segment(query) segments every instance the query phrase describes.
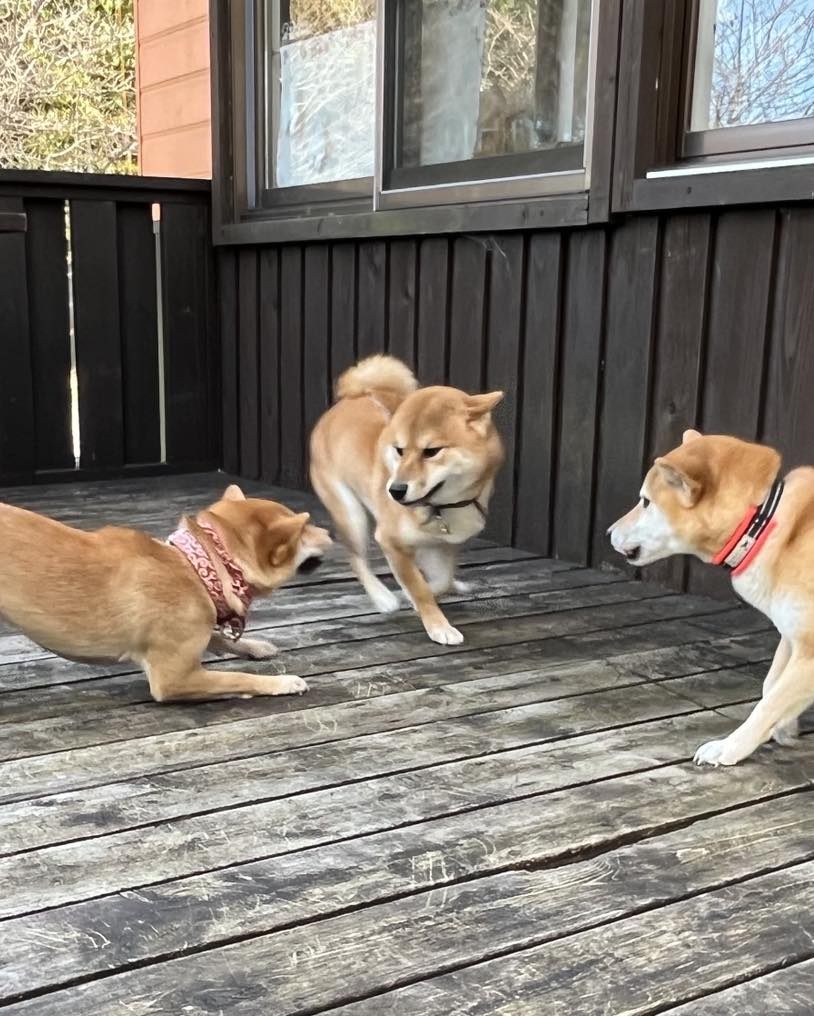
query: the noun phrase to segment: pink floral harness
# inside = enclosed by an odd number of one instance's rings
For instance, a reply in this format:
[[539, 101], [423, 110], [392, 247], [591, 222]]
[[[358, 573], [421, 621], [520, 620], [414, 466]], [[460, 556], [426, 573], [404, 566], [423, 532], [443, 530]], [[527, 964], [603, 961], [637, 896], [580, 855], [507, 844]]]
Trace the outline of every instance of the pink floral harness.
[[252, 591], [241, 569], [229, 554], [216, 530], [205, 522], [196, 522], [198, 526], [205, 531], [231, 580], [231, 591], [240, 603], [242, 612], [235, 610], [228, 600], [218, 573], [206, 548], [188, 529], [180, 528], [170, 535], [166, 542], [185, 556], [197, 574], [211, 598], [217, 613], [215, 630], [231, 641], [238, 641], [244, 633], [246, 618], [253, 599]]

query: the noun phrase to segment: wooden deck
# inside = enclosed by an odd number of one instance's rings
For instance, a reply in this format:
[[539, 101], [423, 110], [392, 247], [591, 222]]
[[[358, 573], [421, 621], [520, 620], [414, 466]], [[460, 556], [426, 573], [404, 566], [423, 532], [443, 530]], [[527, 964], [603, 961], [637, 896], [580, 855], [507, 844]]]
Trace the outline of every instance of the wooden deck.
[[[150, 702], [145, 680], [128, 665], [85, 667], [54, 658], [5, 628], [0, 638], [0, 1005], [7, 1013], [43, 1016], [276, 1016], [330, 1012], [336, 1016], [608, 1016], [616, 1014], [811, 1014], [814, 1004], [814, 737], [794, 749], [768, 747], [734, 770], [698, 771], [689, 760], [697, 744], [730, 730], [756, 696], [775, 641], [764, 620], [742, 607], [667, 592], [657, 587], [481, 543], [466, 552], [465, 565], [477, 591], [447, 608], [467, 641], [445, 649], [428, 642], [412, 612], [376, 616], [339, 557], [256, 610], [253, 628], [269, 628], [284, 651], [272, 664], [308, 677], [311, 693], [301, 698], [161, 706]], [[128, 522], [166, 535], [183, 509], [199, 507], [221, 491], [222, 477], [197, 476], [13, 490], [5, 498], [84, 526]]]

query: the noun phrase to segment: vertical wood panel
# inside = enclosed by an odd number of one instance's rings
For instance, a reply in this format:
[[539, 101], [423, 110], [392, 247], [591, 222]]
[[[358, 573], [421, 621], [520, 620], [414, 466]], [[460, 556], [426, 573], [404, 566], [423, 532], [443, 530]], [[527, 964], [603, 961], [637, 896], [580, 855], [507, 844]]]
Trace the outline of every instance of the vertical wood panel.
[[[0, 343], [0, 475], [4, 480], [27, 479], [33, 471], [34, 453], [34, 416], [29, 329], [25, 240], [25, 233], [0, 233], [0, 317], [3, 339]], [[22, 201], [1, 199], [0, 210], [15, 213], [23, 213]]]
[[450, 384], [472, 393], [479, 392], [484, 384], [484, 319], [487, 291], [487, 244], [483, 239], [463, 237], [455, 240], [453, 244], [453, 272], [451, 285], [449, 379]]
[[330, 363], [332, 385], [343, 371], [356, 362], [356, 246], [351, 243], [339, 243], [332, 246], [332, 262], [331, 266], [332, 282], [331, 313], [332, 317]]
[[591, 537], [594, 479], [596, 424], [602, 339], [605, 279], [606, 239], [603, 232], [595, 230], [573, 232], [569, 237], [561, 351], [562, 360], [560, 394], [561, 413], [557, 455], [558, 469], [555, 496], [553, 546], [558, 557], [579, 563], [587, 563]]
[[217, 416], [209, 403], [210, 389], [210, 372], [213, 368], [210, 355], [207, 282], [210, 245], [208, 209], [201, 205], [168, 203], [162, 205], [161, 222], [167, 449], [167, 461], [171, 463], [207, 463], [211, 458], [214, 442], [209, 432]]
[[449, 262], [449, 242], [445, 238], [422, 240], [420, 245], [417, 370], [419, 381], [422, 385], [444, 384], [446, 380], [447, 300]]
[[237, 256], [233, 250], [222, 248], [218, 251], [217, 263], [219, 328], [221, 347], [221, 395], [223, 468], [227, 473], [238, 474], [240, 465], [239, 428], [237, 326], [237, 302], [238, 298], [237, 275]]
[[[701, 377], [703, 358], [709, 258], [711, 253], [711, 226], [709, 214], [693, 214], [669, 216], [664, 223], [660, 274], [661, 280], [653, 364], [653, 389], [650, 411], [649, 449], [646, 466], [657, 456], [665, 453], [680, 443], [683, 431], [698, 424]], [[646, 576], [680, 589], [686, 581], [687, 561], [684, 557], [674, 557], [649, 567]]]
[[156, 281], [155, 237], [150, 206], [146, 204], [122, 205], [117, 210], [120, 319], [121, 324], [124, 439], [125, 461], [129, 464], [159, 462], [161, 457], [158, 334], [158, 315]]
[[260, 293], [259, 322], [260, 347], [259, 351], [261, 454], [261, 475], [266, 482], [275, 483], [279, 481], [281, 436], [280, 419], [280, 258], [278, 249], [266, 249], [259, 251], [259, 289]]
[[[712, 266], [709, 319], [701, 421], [703, 430], [712, 433], [729, 433], [751, 441], [757, 437], [760, 419], [760, 403], [774, 255], [775, 213], [769, 210], [722, 213], [717, 223]], [[729, 574], [691, 559], [689, 566], [689, 588], [695, 592], [725, 597], [730, 591]]]
[[[64, 202], [57, 200], [28, 200], [25, 205], [27, 216], [27, 234], [25, 238], [27, 261], [28, 306], [31, 349], [31, 372], [36, 381], [33, 391], [36, 445], [34, 468], [41, 470], [73, 468], [74, 464], [71, 430], [71, 413], [69, 379], [71, 364], [69, 322], [66, 227]], [[49, 299], [42, 299], [47, 291]]]
[[486, 390], [502, 390], [506, 393], [503, 402], [495, 411], [495, 421], [503, 437], [506, 450], [506, 462], [497, 479], [494, 496], [490, 506], [488, 534], [501, 542], [511, 542], [514, 522], [515, 458], [519, 407], [518, 384], [522, 331], [521, 309], [522, 305], [524, 258], [524, 238], [519, 235], [507, 235], [494, 239], [490, 280], [486, 382]]
[[112, 201], [75, 200], [71, 204], [71, 234], [77, 371], [79, 392], [81, 467], [89, 469], [120, 468], [124, 461], [121, 350], [116, 204]]
[[307, 447], [313, 427], [319, 417], [328, 408], [330, 387], [328, 353], [330, 342], [329, 319], [329, 253], [326, 245], [309, 245], [305, 251], [304, 269], [305, 273], [305, 292], [309, 295], [304, 304], [304, 362], [306, 366], [304, 374], [304, 439]]
[[259, 405], [258, 264], [255, 248], [245, 248], [240, 250], [238, 257], [239, 292], [238, 307], [238, 338], [240, 413], [240, 453], [241, 475], [254, 480], [260, 475], [260, 438]]
[[659, 228], [657, 217], [643, 216], [630, 220], [612, 234], [609, 255], [602, 406], [597, 437], [597, 492], [591, 560], [593, 564], [610, 563], [618, 566], [621, 560], [611, 547], [606, 532], [608, 526], [631, 506], [639, 490], [645, 458], [648, 421], [651, 349], [656, 301]]
[[288, 246], [281, 251], [281, 289], [280, 312], [281, 326], [280, 375], [281, 483], [301, 488], [305, 483], [303, 409], [303, 352], [302, 315], [303, 291], [302, 248], [295, 246]]
[[386, 330], [387, 264], [387, 247], [384, 241], [367, 241], [360, 243], [358, 253], [358, 299], [357, 354], [359, 359], [386, 350], [387, 340]]
[[414, 240], [395, 240], [390, 244], [389, 263], [388, 322], [388, 351], [415, 369], [416, 363], [416, 301], [417, 245]]
[[769, 366], [761, 440], [776, 445], [784, 455], [784, 468], [814, 463], [814, 208], [800, 208], [781, 212]]
[[520, 380], [523, 392], [522, 409], [518, 430], [517, 503], [514, 541], [519, 545], [547, 555], [550, 551], [552, 498], [556, 461], [556, 424], [558, 416], [558, 387], [561, 274], [563, 240], [558, 232], [536, 234], [530, 239], [527, 260], [524, 355]]

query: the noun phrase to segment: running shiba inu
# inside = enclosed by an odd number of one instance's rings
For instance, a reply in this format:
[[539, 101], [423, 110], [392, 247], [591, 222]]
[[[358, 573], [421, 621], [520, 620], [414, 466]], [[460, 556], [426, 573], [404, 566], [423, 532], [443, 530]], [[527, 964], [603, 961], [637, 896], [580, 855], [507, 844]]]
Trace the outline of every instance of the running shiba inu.
[[12, 505], [0, 504], [0, 614], [34, 641], [63, 657], [79, 661], [131, 660], [145, 670], [152, 695], [157, 701], [301, 693], [308, 689], [301, 677], [208, 670], [201, 666], [202, 655], [208, 649], [254, 659], [268, 659], [276, 650], [270, 642], [242, 637], [251, 599], [268, 594], [299, 570], [309, 570], [318, 564], [331, 541], [327, 532], [310, 524], [308, 513], [297, 514], [276, 502], [245, 497], [238, 486], [230, 485], [221, 499], [194, 516], [186, 516], [165, 544], [135, 529], [109, 527], [88, 533]]
[[709, 742], [698, 749], [694, 760], [700, 765], [735, 765], [771, 738], [784, 745], [797, 737], [798, 717], [814, 700], [814, 468], [799, 468], [780, 478], [780, 455], [774, 449], [724, 436], [706, 436], [688, 429], [680, 446], [654, 462], [644, 481], [638, 504], [609, 529], [613, 547], [638, 567], [674, 554], [693, 554], [701, 560], [729, 568], [735, 593], [770, 618], [782, 636], [764, 683], [762, 699], [744, 723], [723, 740]]
[[435, 386], [420, 389], [409, 367], [391, 356], [374, 355], [346, 371], [336, 382], [336, 402], [318, 421], [311, 436], [310, 469], [313, 486], [332, 517], [339, 537], [348, 549], [353, 570], [378, 610], [388, 613], [399, 608], [398, 598], [372, 573], [366, 558], [369, 511], [376, 523], [375, 537], [383, 550], [395, 576], [416, 609], [431, 640], [443, 644], [459, 644], [464, 636], [447, 621], [435, 597], [450, 590], [464, 591], [466, 587], [455, 579], [458, 547], [483, 530], [495, 476], [503, 458], [503, 446], [490, 415], [503, 396], [502, 391], [472, 396], [452, 387]]

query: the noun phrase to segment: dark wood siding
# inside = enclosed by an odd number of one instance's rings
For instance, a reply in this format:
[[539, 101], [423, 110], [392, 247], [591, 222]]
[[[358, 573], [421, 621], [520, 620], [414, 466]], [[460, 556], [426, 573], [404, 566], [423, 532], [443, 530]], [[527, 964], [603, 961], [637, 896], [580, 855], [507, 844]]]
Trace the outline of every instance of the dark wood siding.
[[[367, 241], [220, 251], [222, 280], [255, 283], [257, 262], [269, 262], [269, 284], [261, 283], [260, 341], [242, 333], [224, 365], [243, 378], [259, 376], [259, 448], [254, 444], [256, 405], [242, 395], [226, 407], [226, 420], [238, 419], [240, 471], [272, 482], [305, 485], [307, 433], [325, 402], [330, 381], [357, 356], [388, 349], [416, 366], [423, 383], [449, 382], [469, 390], [503, 388], [508, 395], [495, 414], [509, 451], [489, 520], [491, 535], [537, 551], [603, 567], [617, 565], [604, 531], [635, 499], [643, 472], [653, 456], [674, 446], [689, 425], [775, 442], [792, 465], [814, 460], [814, 346], [814, 208], [801, 207], [640, 215], [606, 228]], [[650, 574], [670, 584], [723, 595], [728, 590], [723, 574], [674, 560], [657, 566]], [[224, 392], [241, 391], [234, 378], [224, 377]], [[275, 264], [281, 260], [279, 299]]]

